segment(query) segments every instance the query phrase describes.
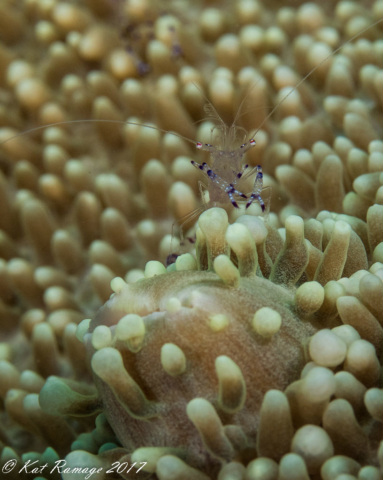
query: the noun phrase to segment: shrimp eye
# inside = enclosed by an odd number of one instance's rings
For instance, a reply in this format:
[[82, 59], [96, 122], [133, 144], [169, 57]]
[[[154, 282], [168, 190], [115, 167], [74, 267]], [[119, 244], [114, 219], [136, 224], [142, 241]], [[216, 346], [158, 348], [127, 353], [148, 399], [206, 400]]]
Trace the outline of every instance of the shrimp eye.
[[253, 139], [252, 138], [249, 142], [251, 146], [254, 146], [256, 143], [257, 142]]
[[240, 148], [244, 148], [246, 144], [242, 144]]
[[205, 146], [210, 147], [212, 147], [212, 145], [207, 143], [206, 145], [205, 143]]
[[197, 142], [196, 144], [196, 148], [199, 149], [203, 148], [202, 147], [202, 143], [201, 142]]

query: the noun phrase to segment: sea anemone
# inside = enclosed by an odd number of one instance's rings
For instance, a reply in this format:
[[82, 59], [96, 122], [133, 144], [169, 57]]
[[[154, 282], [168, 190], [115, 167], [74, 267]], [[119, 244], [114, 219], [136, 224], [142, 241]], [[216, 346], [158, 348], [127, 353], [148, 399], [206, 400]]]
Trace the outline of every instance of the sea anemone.
[[[83, 320], [76, 333], [86, 346], [100, 399], [80, 394], [63, 380], [50, 376], [40, 394], [40, 404], [47, 413], [54, 415], [91, 415], [101, 407], [124, 449], [117, 450], [122, 458], [148, 462], [141, 471], [156, 472], [159, 478], [205, 478], [201, 471], [213, 478], [232, 467], [244, 472], [244, 464], [257, 457], [247, 468], [250, 473], [264, 456], [274, 465], [291, 451], [305, 459], [302, 468], [312, 474], [318, 473], [322, 465], [336, 454], [342, 454], [365, 463], [374, 463], [378, 442], [359, 427], [355, 416], [372, 431], [371, 417], [376, 418], [380, 365], [383, 329], [370, 310], [376, 310], [383, 284], [377, 276], [357, 268], [346, 280], [354, 283], [354, 294], [349, 296], [339, 280], [352, 263], [366, 262], [367, 256], [363, 244], [358, 252], [351, 247], [352, 227], [343, 220], [333, 221], [331, 236], [322, 250], [313, 246], [308, 237], [322, 244], [323, 223], [294, 216], [287, 217], [284, 244], [278, 231], [252, 216], [243, 216], [230, 226], [224, 209], [210, 209], [199, 217], [196, 246], [197, 261], [189, 254], [182, 255], [166, 271], [160, 262], [149, 262], [145, 270], [146, 278], [129, 285], [117, 277], [111, 282], [114, 293], [92, 321]], [[376, 292], [367, 307], [355, 295], [355, 289], [367, 290], [373, 284]], [[81, 460], [75, 452], [68, 457], [72, 466]]]
[[[383, 91], [381, 24], [370, 25], [382, 17], [383, 3], [378, 0], [370, 8], [354, 2], [285, 4], [282, 9], [256, 0], [242, 0], [234, 4], [213, 3], [88, 0], [73, 2], [53, 0], [8, 1], [0, 5], [0, 144], [0, 222], [0, 416], [0, 467], [8, 468], [13, 458], [20, 467], [29, 460], [50, 467], [33, 473], [48, 480], [59, 478], [51, 469], [59, 459], [68, 462], [64, 480], [86, 478], [70, 468], [102, 469], [92, 478], [109, 478], [106, 470], [119, 461], [118, 478], [257, 480], [380, 478], [383, 466], [381, 366], [383, 349], [383, 143], [380, 139]], [[261, 218], [261, 209], [211, 209], [183, 224], [186, 246], [172, 233], [172, 225], [199, 206], [198, 172], [189, 161], [200, 160], [181, 137], [136, 125], [142, 123], [204, 142], [211, 141], [212, 119], [204, 120], [204, 93], [225, 122], [231, 124], [244, 100], [235, 124], [256, 135], [257, 146], [246, 154], [250, 166], [262, 165], [271, 213]], [[15, 469], [6, 478], [31, 478]], [[140, 471], [126, 469], [134, 463], [147, 462]], [[177, 261], [166, 268], [169, 251]], [[350, 38], [348, 43], [328, 60], [328, 56]], [[279, 105], [267, 120], [267, 112]], [[307, 80], [291, 91], [309, 73]]]

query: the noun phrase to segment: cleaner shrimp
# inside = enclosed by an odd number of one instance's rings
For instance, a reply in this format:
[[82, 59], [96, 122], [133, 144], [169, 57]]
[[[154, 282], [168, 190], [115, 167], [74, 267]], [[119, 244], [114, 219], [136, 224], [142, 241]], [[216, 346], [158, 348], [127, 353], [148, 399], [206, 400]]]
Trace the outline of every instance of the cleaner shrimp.
[[[238, 209], [242, 203], [247, 210], [255, 201], [259, 204], [263, 214], [267, 215], [270, 201], [265, 198], [264, 192], [271, 187], [263, 188], [263, 175], [261, 165], [251, 167], [247, 164], [243, 165], [243, 158], [246, 152], [256, 145], [255, 137], [264, 124], [289, 96], [299, 88], [307, 78], [345, 46], [369, 29], [383, 21], [382, 18], [356, 34], [313, 68], [292, 88], [270, 112], [249, 138], [246, 131], [244, 142], [237, 147], [235, 145], [238, 140], [239, 131], [244, 129], [236, 124], [240, 116], [242, 107], [247, 95], [255, 85], [255, 83], [249, 90], [243, 99], [232, 124], [228, 126], [222, 119], [216, 110], [206, 97], [205, 112], [218, 123], [211, 130], [212, 139], [214, 130], [218, 130], [219, 134], [216, 142], [210, 143], [204, 143], [190, 139], [178, 133], [162, 129], [155, 126], [137, 122], [103, 119], [76, 120], [52, 123], [30, 129], [12, 136], [1, 142], [0, 146], [20, 136], [50, 127], [73, 123], [100, 122], [134, 125], [173, 135], [193, 145], [199, 150], [210, 153], [211, 165], [205, 162], [201, 163], [191, 160], [191, 164], [203, 173], [207, 181], [207, 186], [200, 180], [199, 188], [203, 204], [175, 222], [173, 226], [178, 222], [180, 227], [181, 245], [183, 241], [183, 225], [205, 210], [212, 207], [225, 207], [229, 204]], [[241, 184], [255, 174], [253, 185], [251, 192], [240, 191]]]

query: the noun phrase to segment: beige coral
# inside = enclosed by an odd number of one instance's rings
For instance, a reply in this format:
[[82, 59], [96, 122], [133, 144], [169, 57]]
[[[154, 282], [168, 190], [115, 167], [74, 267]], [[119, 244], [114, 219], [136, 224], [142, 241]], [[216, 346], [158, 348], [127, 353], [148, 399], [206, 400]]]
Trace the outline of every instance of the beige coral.
[[[155, 474], [161, 480], [198, 478], [239, 479], [294, 479], [381, 478], [381, 392], [383, 244], [381, 107], [382, 97], [381, 24], [368, 27], [382, 16], [382, 0], [369, 7], [360, 2], [286, 4], [277, 11], [264, 1], [242, 0], [234, 4], [129, 0], [117, 5], [107, 0], [79, 1], [5, 0], [0, 8], [0, 142], [33, 127], [48, 126], [19, 136], [0, 145], [0, 325], [1, 467], [11, 458], [38, 460], [39, 466], [65, 457], [71, 466], [108, 467], [112, 461], [148, 461], [147, 471], [132, 476]], [[172, 267], [163, 266], [169, 251], [182, 253], [178, 239], [171, 239], [171, 223], [199, 205], [198, 172], [189, 164], [194, 154], [183, 139], [152, 129], [114, 123], [126, 120], [174, 131], [191, 139], [210, 143], [212, 122], [194, 123], [203, 119], [204, 98], [191, 82], [197, 84], [228, 124], [248, 91], [238, 124], [250, 132], [262, 125], [246, 161], [251, 165], [263, 164], [265, 186], [271, 186], [271, 211], [265, 223], [255, 217], [260, 211], [253, 205], [244, 218], [243, 212], [208, 211], [198, 220], [196, 253], [180, 255]], [[366, 27], [365, 32], [324, 63], [287, 98], [293, 86], [332, 51]], [[116, 436], [102, 410], [110, 401], [137, 429], [130, 440], [111, 409], [105, 410]], [[131, 419], [148, 406], [150, 420]], [[188, 396], [175, 387], [182, 381], [191, 384]], [[110, 368], [110, 361], [120, 362], [121, 349], [126, 367]], [[160, 435], [179, 439], [182, 452]], [[266, 112], [283, 100], [273, 115], [264, 122]], [[130, 388], [116, 392], [116, 377]], [[150, 430], [163, 421], [163, 433]], [[83, 123], [85, 118], [109, 122]], [[256, 359], [262, 370], [250, 368]], [[275, 418], [283, 428], [275, 431]]]

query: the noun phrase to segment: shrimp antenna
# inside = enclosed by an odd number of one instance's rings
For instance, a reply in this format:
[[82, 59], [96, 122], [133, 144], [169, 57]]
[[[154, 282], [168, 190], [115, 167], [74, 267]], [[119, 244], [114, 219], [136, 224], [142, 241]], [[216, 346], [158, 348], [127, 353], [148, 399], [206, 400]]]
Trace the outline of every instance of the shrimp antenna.
[[191, 82], [197, 89], [200, 93], [203, 98], [205, 99], [206, 103], [204, 106], [204, 110], [207, 115], [214, 118], [218, 119], [221, 123], [222, 125], [226, 126], [225, 122], [222, 119], [213, 105], [210, 101], [204, 94], [203, 92], [198, 86], [195, 82]]
[[[270, 109], [270, 110], [274, 107], [271, 105], [266, 105], [268, 106], [264, 106], [253, 108], [249, 108], [245, 111], [240, 114], [237, 113], [235, 120], [239, 120], [242, 116], [250, 112], [257, 112], [255, 111]], [[202, 118], [193, 122], [193, 125], [196, 125], [205, 121], [206, 121], [206, 118]], [[246, 97], [241, 103], [246, 99], [249, 92], [247, 92], [246, 95]], [[232, 127], [234, 123], [233, 121], [233, 124], [230, 126]], [[241, 108], [241, 104], [240, 107], [238, 108]]]
[[[182, 139], [190, 143], [195, 144], [196, 142], [180, 134], [149, 125], [134, 122], [106, 119], [86, 119], [84, 120], [71, 120], [53, 123], [33, 128], [12, 136], [0, 143], [0, 146], [22, 135], [44, 129], [53, 126], [65, 125], [73, 123], [89, 123], [102, 122], [118, 124], [135, 125], [159, 131], [165, 133], [169, 133]], [[290, 92], [274, 107], [266, 118], [262, 122], [250, 139], [253, 139], [264, 124], [283, 102], [315, 71], [345, 46], [369, 29], [383, 21], [383, 19], [380, 19], [362, 30], [356, 34], [344, 44], [339, 47], [306, 74]], [[207, 103], [204, 108], [207, 114], [218, 119], [222, 124], [224, 129], [227, 127], [218, 113], [211, 103], [196, 84], [192, 82], [193, 84], [199, 91]], [[260, 79], [259, 79], [246, 94], [239, 107], [239, 112], [242, 107], [243, 102], [252, 89], [256, 86]], [[237, 114], [232, 125], [233, 126], [238, 116], [238, 111]]]
[[293, 92], [297, 90], [302, 83], [314, 72], [322, 65], [332, 57], [344, 47], [366, 31], [383, 21], [383, 19], [380, 19], [362, 30], [356, 34], [345, 43], [340, 46], [333, 52], [323, 60], [317, 65], [309, 71], [309, 73], [304, 76], [292, 90], [288, 93], [286, 95], [271, 111], [267, 117], [262, 121], [260, 125], [250, 139], [251, 141], [255, 136], [264, 124], [277, 109]]
[[241, 114], [242, 108], [246, 99], [247, 99], [252, 90], [253, 90], [260, 81], [261, 80], [261, 76], [248, 90], [241, 101], [234, 119], [231, 125], [231, 127], [235, 126], [236, 121], [245, 113]]
[[162, 129], [155, 126], [148, 125], [135, 122], [107, 119], [86, 119], [84, 120], [71, 120], [53, 123], [37, 127], [21, 132], [10, 137], [0, 143], [0, 146], [20, 136], [25, 134], [30, 133], [44, 129], [49, 127], [56, 126], [65, 125], [75, 123], [90, 123], [103, 122], [116, 124], [131, 125], [135, 125], [159, 131], [165, 133], [169, 133], [195, 145], [196, 142], [188, 138], [177, 133]]

